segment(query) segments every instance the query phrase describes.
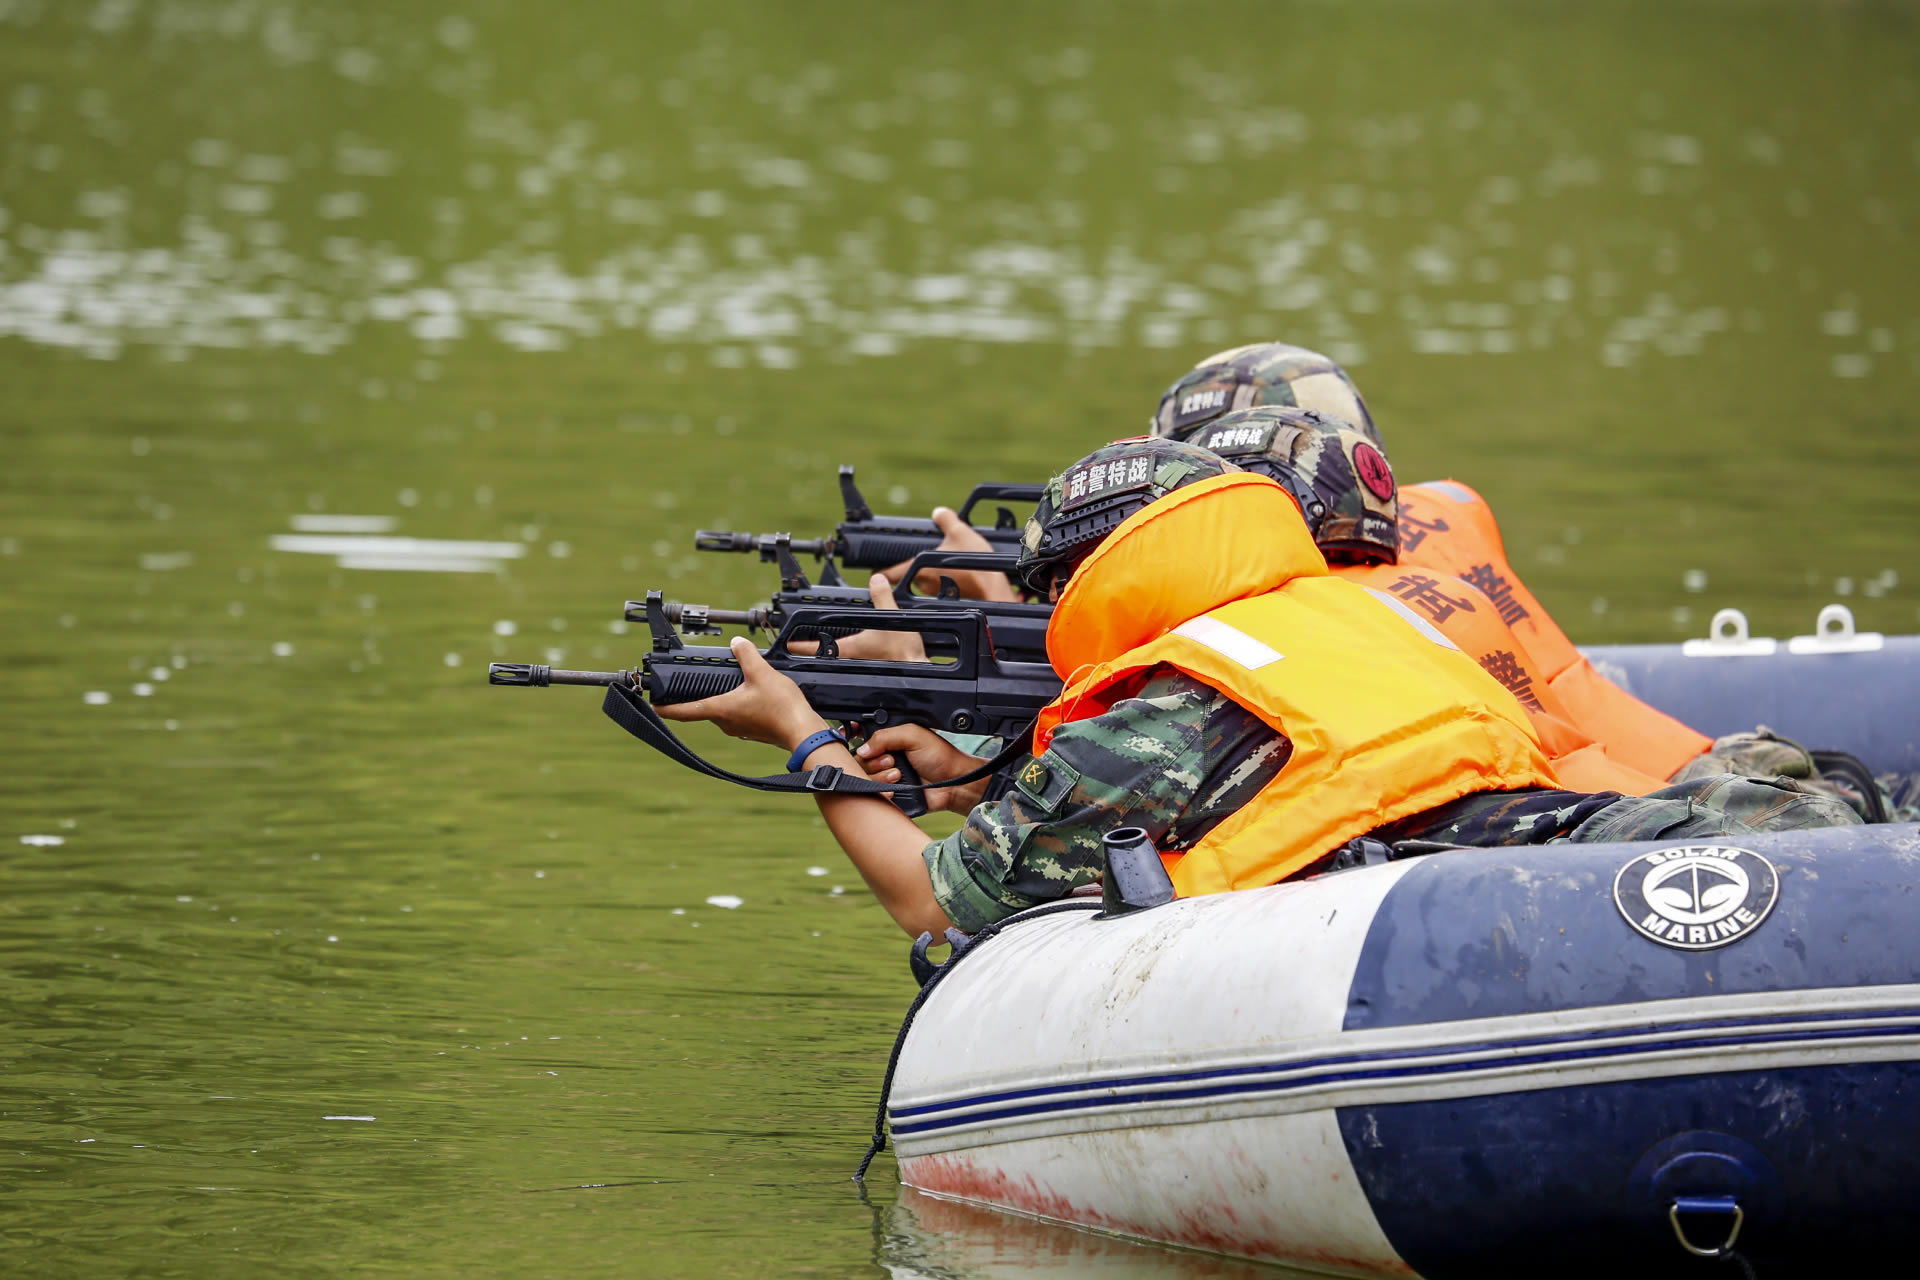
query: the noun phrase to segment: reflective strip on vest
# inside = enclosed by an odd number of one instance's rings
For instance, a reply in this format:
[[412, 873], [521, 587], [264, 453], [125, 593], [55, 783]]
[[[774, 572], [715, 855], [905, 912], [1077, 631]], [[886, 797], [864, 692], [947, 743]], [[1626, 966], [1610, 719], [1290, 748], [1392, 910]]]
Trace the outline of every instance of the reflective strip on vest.
[[1368, 587], [1363, 589], [1387, 606], [1434, 643], [1449, 649], [1460, 650], [1459, 646], [1433, 625], [1413, 612], [1406, 604], [1384, 592]]
[[1251, 636], [1212, 617], [1204, 616], [1188, 621], [1173, 629], [1173, 633], [1198, 642], [1231, 659], [1251, 671], [1282, 660], [1285, 656]]

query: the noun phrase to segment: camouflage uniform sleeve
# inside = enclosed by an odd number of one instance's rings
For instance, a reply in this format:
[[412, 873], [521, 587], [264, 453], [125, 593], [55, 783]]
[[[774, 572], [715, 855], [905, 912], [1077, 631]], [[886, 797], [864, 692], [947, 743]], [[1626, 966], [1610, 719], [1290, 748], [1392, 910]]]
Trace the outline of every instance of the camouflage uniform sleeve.
[[1179, 851], [1190, 847], [1276, 777], [1291, 752], [1286, 738], [1223, 694], [1171, 668], [1158, 668], [1138, 692], [1098, 717], [1063, 726], [1046, 752], [1013, 765], [1013, 785], [1004, 797], [976, 806], [962, 829], [924, 850], [936, 898], [956, 926], [968, 933], [1030, 906], [1062, 897], [1100, 874], [1102, 834], [1120, 826], [1139, 825], [1162, 850]]

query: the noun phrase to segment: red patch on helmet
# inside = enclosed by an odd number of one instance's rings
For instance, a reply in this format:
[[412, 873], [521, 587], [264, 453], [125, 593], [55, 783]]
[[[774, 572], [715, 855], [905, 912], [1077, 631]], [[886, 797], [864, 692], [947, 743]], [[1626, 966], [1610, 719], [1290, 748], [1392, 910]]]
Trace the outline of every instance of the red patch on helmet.
[[1382, 453], [1369, 442], [1361, 441], [1354, 446], [1353, 459], [1358, 476], [1367, 489], [1377, 498], [1384, 501], [1395, 497], [1396, 484], [1388, 462]]

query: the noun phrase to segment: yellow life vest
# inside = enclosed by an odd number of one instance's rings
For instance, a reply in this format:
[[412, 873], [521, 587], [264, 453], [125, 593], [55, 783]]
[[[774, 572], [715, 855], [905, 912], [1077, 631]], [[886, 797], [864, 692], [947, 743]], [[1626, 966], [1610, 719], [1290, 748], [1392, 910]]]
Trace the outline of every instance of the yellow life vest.
[[1391, 595], [1419, 612], [1512, 693], [1526, 711], [1557, 776], [1568, 789], [1587, 792], [1615, 791], [1638, 796], [1662, 787], [1667, 783], [1613, 759], [1606, 747], [1578, 728], [1574, 717], [1520, 636], [1504, 621], [1499, 607], [1476, 587], [1450, 575], [1413, 566], [1340, 564], [1331, 567], [1341, 579]]
[[1451, 480], [1404, 486], [1399, 493], [1399, 566], [1433, 569], [1464, 580], [1486, 594], [1541, 667], [1577, 729], [1605, 747], [1611, 759], [1656, 779], [1667, 779], [1711, 745], [1711, 739], [1634, 697], [1601, 675], [1577, 649], [1520, 580], [1507, 560], [1498, 527], [1488, 504], [1470, 487]]
[[1064, 681], [1063, 693], [1038, 717], [1035, 751], [1043, 751], [1061, 725], [1098, 715], [1137, 689], [1144, 672], [1170, 665], [1226, 694], [1290, 739], [1293, 752], [1276, 779], [1184, 855], [1165, 855], [1177, 890], [1186, 896], [1273, 884], [1357, 835], [1474, 792], [1561, 785], [1517, 700], [1470, 657], [1400, 601], [1331, 576], [1292, 499], [1267, 477], [1236, 472], [1179, 489], [1131, 516], [1076, 569], [1052, 617], [1047, 636], [1049, 658]]

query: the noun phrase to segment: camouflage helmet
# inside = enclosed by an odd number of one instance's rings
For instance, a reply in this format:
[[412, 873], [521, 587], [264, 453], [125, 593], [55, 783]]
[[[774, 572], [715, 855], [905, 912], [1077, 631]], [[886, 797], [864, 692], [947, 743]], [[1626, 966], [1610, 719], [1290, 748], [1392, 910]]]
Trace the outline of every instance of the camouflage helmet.
[[1065, 575], [1128, 517], [1166, 494], [1188, 484], [1241, 469], [1204, 449], [1171, 440], [1137, 437], [1103, 446], [1051, 479], [1026, 526], [1013, 577], [1030, 592], [1046, 598], [1056, 578]]
[[1280, 405], [1319, 410], [1353, 427], [1380, 448], [1385, 446], [1356, 387], [1337, 363], [1321, 353], [1284, 343], [1270, 342], [1239, 347], [1208, 356], [1172, 385], [1163, 396], [1151, 425], [1152, 435], [1190, 441], [1201, 427], [1226, 412], [1261, 405]]
[[1316, 543], [1329, 560], [1394, 563], [1397, 559], [1397, 487], [1388, 461], [1373, 440], [1331, 415], [1308, 409], [1266, 406], [1226, 413], [1198, 430], [1189, 442], [1226, 458], [1244, 470], [1270, 476], [1297, 500]]

